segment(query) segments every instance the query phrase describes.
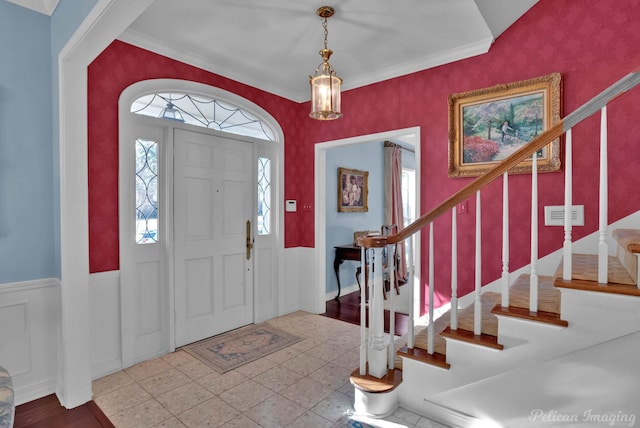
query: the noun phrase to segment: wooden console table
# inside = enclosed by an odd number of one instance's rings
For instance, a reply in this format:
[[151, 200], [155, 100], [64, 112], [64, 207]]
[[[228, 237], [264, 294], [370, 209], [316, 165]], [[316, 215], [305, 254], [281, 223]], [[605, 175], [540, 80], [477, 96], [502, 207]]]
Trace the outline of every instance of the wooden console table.
[[[335, 246], [334, 269], [338, 286], [338, 293], [335, 299], [339, 299], [341, 292], [341, 286], [339, 273], [340, 265], [346, 260], [360, 262], [361, 260], [361, 247], [350, 244]], [[398, 264], [396, 261], [395, 268], [395, 282], [394, 287], [398, 295], [399, 293], [399, 286], [405, 283], [404, 279], [398, 278]], [[362, 288], [360, 282], [361, 267], [359, 265], [356, 272], [356, 280], [361, 292]], [[384, 281], [383, 292], [384, 297], [386, 300], [386, 293], [390, 287], [388, 279], [387, 277]], [[368, 282], [368, 270], [365, 270], [365, 289]], [[368, 301], [368, 296], [366, 296], [366, 300]]]

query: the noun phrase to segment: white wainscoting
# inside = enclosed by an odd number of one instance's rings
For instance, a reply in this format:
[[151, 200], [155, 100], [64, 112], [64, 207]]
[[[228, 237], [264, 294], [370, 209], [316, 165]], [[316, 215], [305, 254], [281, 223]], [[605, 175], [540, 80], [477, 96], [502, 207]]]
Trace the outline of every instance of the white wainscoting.
[[301, 292], [299, 287], [301, 271], [300, 254], [300, 247], [285, 248], [283, 253], [284, 261], [284, 271], [283, 280], [284, 288], [281, 293], [281, 313], [284, 314], [293, 312], [300, 309], [300, 296]]
[[15, 400], [17, 405], [54, 393], [56, 386], [58, 359], [58, 347], [60, 332], [60, 284], [58, 280], [50, 278], [39, 280], [0, 284], [0, 346], [0, 363], [11, 373], [15, 394]]
[[89, 277], [89, 296], [91, 331], [91, 370], [92, 380], [122, 369], [121, 327], [120, 306], [120, 277], [119, 270], [92, 274]]
[[301, 310], [313, 313], [321, 313], [325, 311], [324, 306], [324, 289], [320, 290], [317, 289], [317, 276], [321, 269], [318, 269], [316, 256], [317, 252], [315, 248], [301, 247], [289, 248], [285, 250], [285, 285], [286, 289], [284, 293], [289, 303], [285, 307], [289, 313], [297, 310]]
[[[61, 314], [60, 281], [54, 278], [40, 280], [0, 284], [0, 359], [0, 364], [9, 370], [12, 375], [17, 405], [55, 393], [59, 355]], [[95, 379], [122, 369], [122, 328], [132, 328], [121, 325], [120, 271], [112, 271], [89, 275], [89, 304], [91, 340], [91, 377]], [[280, 292], [281, 300], [280, 315], [301, 310], [315, 313], [322, 312], [324, 305], [324, 290], [316, 290], [315, 276], [318, 271], [314, 248], [297, 247], [284, 249], [285, 272]]]
[[[16, 404], [22, 404], [56, 392], [57, 375], [60, 340], [60, 319], [61, 315], [60, 280], [53, 278], [39, 280], [0, 284], [0, 356], [0, 365], [4, 366], [11, 374], [15, 391]], [[89, 296], [91, 331], [91, 374], [94, 379], [122, 369], [121, 346], [119, 272], [115, 271], [90, 275]]]

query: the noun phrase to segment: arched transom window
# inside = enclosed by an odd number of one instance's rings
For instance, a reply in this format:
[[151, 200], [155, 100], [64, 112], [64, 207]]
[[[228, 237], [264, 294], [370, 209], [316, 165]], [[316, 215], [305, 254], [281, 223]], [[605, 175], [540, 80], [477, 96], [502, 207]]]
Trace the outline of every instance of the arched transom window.
[[138, 114], [186, 123], [193, 125], [256, 138], [271, 141], [275, 141], [275, 133], [264, 121], [245, 110], [230, 103], [199, 95], [172, 92], [170, 93], [155, 93], [143, 96], [135, 100], [131, 105], [131, 112]]

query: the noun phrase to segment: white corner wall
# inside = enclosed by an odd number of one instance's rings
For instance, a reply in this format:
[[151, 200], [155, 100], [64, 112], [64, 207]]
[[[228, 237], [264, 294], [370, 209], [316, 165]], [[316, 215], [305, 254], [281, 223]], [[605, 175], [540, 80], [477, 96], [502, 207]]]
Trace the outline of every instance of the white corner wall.
[[6, 368], [12, 377], [15, 394], [15, 400], [18, 405], [53, 393], [56, 388], [58, 360], [58, 338], [60, 334], [60, 282], [53, 278], [39, 280], [0, 284], [0, 365]]

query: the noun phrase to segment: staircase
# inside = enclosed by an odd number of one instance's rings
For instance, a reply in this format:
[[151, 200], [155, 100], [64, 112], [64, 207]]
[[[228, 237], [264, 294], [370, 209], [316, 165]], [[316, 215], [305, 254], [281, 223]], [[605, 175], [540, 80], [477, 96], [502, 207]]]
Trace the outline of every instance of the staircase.
[[[451, 212], [452, 259], [451, 310], [436, 318], [430, 306], [428, 327], [417, 327], [398, 340], [380, 332], [381, 280], [374, 279], [370, 289], [369, 331], [362, 328], [361, 363], [350, 379], [356, 390], [355, 407], [358, 412], [382, 417], [399, 405], [451, 426], [541, 426], [531, 412], [539, 407], [548, 421], [558, 409], [565, 409], [567, 415], [577, 418], [588, 410], [596, 411], [600, 422], [616, 412], [619, 418], [630, 418], [633, 411], [640, 414], [640, 405], [635, 404], [640, 393], [640, 377], [633, 366], [618, 374], [621, 379], [631, 379], [628, 394], [636, 401], [622, 401], [619, 408], [601, 407], [613, 393], [607, 391], [598, 403], [590, 403], [587, 397], [599, 397], [607, 388], [587, 394], [580, 386], [591, 378], [576, 370], [582, 362], [603, 351], [604, 343], [616, 352], [612, 362], [630, 358], [625, 349], [633, 350], [640, 338], [640, 287], [638, 263], [640, 256], [640, 219], [635, 220], [633, 227], [609, 225], [607, 220], [606, 109], [607, 103], [640, 83], [640, 72], [634, 72], [619, 81], [508, 158], [396, 235], [362, 239], [363, 257], [365, 251], [392, 251], [393, 245], [408, 239], [415, 233], [429, 226], [429, 284], [433, 284], [433, 222], [440, 216]], [[537, 250], [537, 218], [532, 217], [532, 239], [530, 273], [519, 275], [512, 283], [508, 265], [508, 232], [503, 240], [503, 271], [500, 291], [484, 291], [477, 281], [472, 304], [458, 309], [456, 245], [456, 205], [475, 194], [479, 211], [480, 190], [502, 175], [504, 182], [504, 228], [508, 231], [508, 171], [516, 165], [563, 133], [567, 133], [565, 147], [565, 215], [563, 248], [558, 251], [556, 272], [540, 274]], [[578, 252], [571, 241], [572, 171], [572, 127], [598, 111], [601, 115], [601, 141], [599, 230], [587, 239], [590, 250]], [[577, 374], [571, 381], [576, 390], [563, 392], [567, 396], [555, 397], [545, 389], [535, 390], [536, 384], [554, 384], [549, 375], [555, 364], [566, 365]], [[537, 207], [537, 165], [533, 155], [532, 206]], [[519, 377], [531, 378], [534, 385], [518, 385]], [[481, 270], [480, 260], [475, 259], [476, 278]], [[429, 301], [433, 301], [434, 287], [429, 287]], [[481, 225], [478, 216], [476, 237], [480, 236]], [[495, 401], [484, 400], [484, 394], [491, 394]]]
[[[432, 360], [426, 351], [416, 352], [416, 348], [426, 349], [427, 333], [425, 328], [416, 334], [415, 349], [401, 347], [398, 351], [399, 358], [403, 359], [403, 386], [410, 390], [419, 390], [423, 399], [512, 370], [545, 361], [619, 337], [640, 331], [640, 291], [636, 286], [617, 283], [614, 277], [610, 283], [602, 284], [584, 279], [584, 269], [593, 270], [597, 265], [597, 257], [583, 257], [588, 262], [578, 264], [575, 274], [575, 280], [565, 281], [561, 277], [540, 276], [538, 303], [540, 309], [536, 312], [529, 311], [529, 275], [522, 275], [510, 286], [510, 306], [504, 309], [500, 304], [500, 294], [492, 292], [482, 293], [484, 326], [480, 336], [473, 334], [473, 305], [462, 310], [457, 331], [452, 331], [449, 323], [450, 311], [436, 321], [436, 351], [446, 363], [446, 367]], [[612, 266], [619, 266], [617, 259], [612, 258]], [[622, 274], [622, 280], [627, 280], [628, 275], [625, 270]], [[420, 402], [415, 402], [413, 406], [422, 407]]]
[[[435, 340], [437, 351], [447, 363], [446, 367], [430, 359], [426, 351], [416, 352], [426, 341], [426, 329], [416, 333], [416, 349], [400, 348], [398, 354], [403, 361], [402, 371], [403, 379], [399, 399], [402, 406], [413, 409], [452, 426], [472, 426], [480, 421], [469, 414], [488, 414], [487, 404], [479, 405], [474, 387], [494, 383], [492, 395], [498, 408], [496, 414], [508, 406], [513, 411], [516, 405], [507, 403], [510, 396], [520, 403], [524, 390], [532, 404], [525, 405], [520, 414], [521, 419], [506, 425], [502, 419], [497, 426], [541, 426], [540, 421], [531, 421], [531, 425], [526, 425], [526, 418], [533, 409], [542, 407], [537, 402], [547, 394], [533, 391], [522, 372], [536, 370], [535, 382], [553, 384], [555, 379], [545, 366], [561, 365], [563, 359], [577, 365], [574, 353], [593, 353], [592, 349], [602, 344], [607, 344], [606, 361], [611, 363], [616, 355], [635, 351], [616, 342], [640, 334], [640, 291], [636, 284], [628, 284], [631, 274], [625, 269], [620, 269], [621, 261], [616, 257], [610, 257], [610, 281], [605, 284], [597, 284], [597, 255], [574, 255], [581, 263], [574, 263], [573, 279], [568, 281], [559, 276], [540, 276], [539, 309], [537, 313], [529, 312], [529, 275], [520, 275], [510, 288], [510, 307], [504, 308], [499, 304], [500, 294], [492, 292], [483, 293], [483, 318], [487, 319], [482, 336], [472, 335], [472, 308], [468, 307], [461, 311], [457, 336], [450, 334], [449, 312], [438, 319], [436, 331], [443, 330]], [[616, 407], [599, 410], [603, 414], [614, 410], [628, 416], [640, 408], [637, 404], [638, 382], [636, 353], [632, 363], [608, 370], [607, 381], [600, 380], [599, 386], [606, 395], [615, 396], [619, 393], [628, 396], [631, 403], [617, 402]], [[633, 391], [620, 392], [621, 385], [615, 376], [627, 377], [636, 385]], [[581, 414], [594, 406], [593, 402], [588, 402], [565, 414]], [[579, 380], [570, 379], [572, 388], [585, 387]], [[546, 410], [562, 408], [562, 401], [552, 404]], [[619, 233], [614, 229], [613, 237], [620, 243]], [[515, 380], [511, 385], [503, 379], [509, 376]], [[465, 393], [471, 396], [465, 406], [463, 397]], [[588, 394], [593, 398], [597, 398], [598, 393], [592, 391]], [[485, 336], [494, 336], [493, 341], [486, 342]], [[494, 342], [501, 345], [503, 349], [497, 351]], [[637, 261], [638, 252], [630, 251]], [[633, 241], [634, 246], [640, 244], [639, 239]], [[498, 302], [494, 307], [489, 308], [491, 302]], [[476, 413], [469, 408], [477, 405]], [[614, 342], [618, 347], [611, 346], [608, 342]]]

